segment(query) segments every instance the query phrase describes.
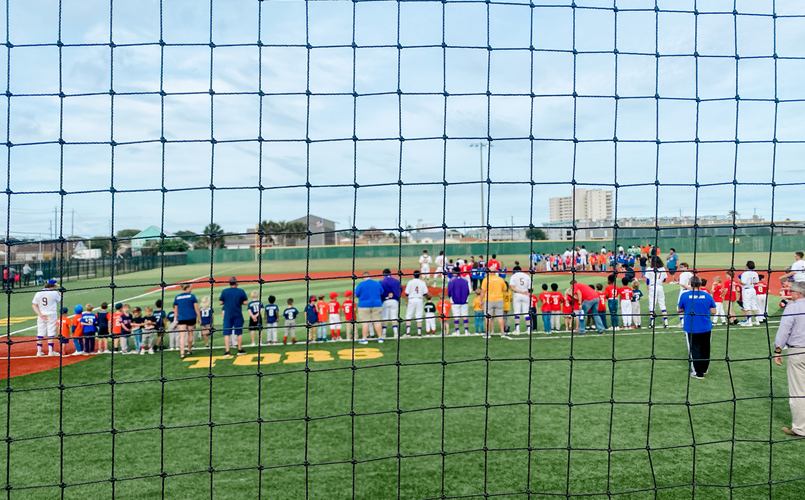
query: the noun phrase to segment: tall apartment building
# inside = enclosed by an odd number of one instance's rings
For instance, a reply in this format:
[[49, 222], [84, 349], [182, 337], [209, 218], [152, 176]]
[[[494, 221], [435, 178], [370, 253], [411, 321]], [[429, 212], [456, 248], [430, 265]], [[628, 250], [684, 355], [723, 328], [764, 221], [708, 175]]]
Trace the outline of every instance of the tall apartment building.
[[550, 222], [559, 222], [577, 220], [586, 220], [593, 221], [613, 218], [612, 192], [598, 189], [590, 190], [583, 188], [578, 188], [568, 197], [549, 198], [549, 214]]

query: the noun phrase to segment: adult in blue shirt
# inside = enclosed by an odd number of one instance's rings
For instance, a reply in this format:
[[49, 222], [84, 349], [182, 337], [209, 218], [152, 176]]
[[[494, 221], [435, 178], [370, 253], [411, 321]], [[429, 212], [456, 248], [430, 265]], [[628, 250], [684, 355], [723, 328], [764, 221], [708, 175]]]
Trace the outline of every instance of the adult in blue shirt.
[[386, 336], [387, 323], [391, 320], [393, 328], [393, 334], [395, 338], [398, 337], [398, 317], [400, 296], [402, 290], [400, 281], [391, 274], [390, 269], [383, 269], [383, 278], [380, 282], [383, 291], [381, 312], [382, 322], [382, 337]]
[[466, 280], [451, 280], [448, 286], [448, 294], [452, 302], [452, 308], [455, 326], [455, 335], [459, 335], [459, 321], [463, 316], [464, 329], [465, 335], [469, 335], [468, 320], [468, 316], [469, 308], [468, 299], [470, 291], [469, 286]]
[[675, 274], [677, 269], [678, 257], [676, 253], [674, 248], [671, 248], [669, 255], [666, 261], [666, 266], [668, 273], [671, 277], [670, 284], [674, 284], [678, 282], [675, 279]]
[[237, 336], [237, 354], [245, 354], [245, 350], [242, 349], [242, 329], [244, 322], [242, 311], [242, 305], [248, 302], [247, 294], [241, 289], [237, 287], [237, 278], [231, 277], [229, 281], [230, 288], [223, 290], [219, 298], [219, 303], [222, 307], [223, 321], [223, 331], [225, 342], [225, 352], [224, 357], [229, 357], [230, 341], [229, 336], [233, 334]]
[[701, 279], [695, 276], [691, 280], [691, 290], [685, 292], [680, 295], [678, 307], [679, 314], [683, 314], [683, 328], [686, 334], [692, 367], [691, 378], [703, 379], [709, 368], [710, 348], [712, 324], [711, 317], [716, 311], [716, 305], [714, 299], [708, 292], [700, 290], [701, 286]]
[[363, 272], [363, 281], [357, 285], [354, 293], [358, 301], [358, 318], [362, 325], [362, 338], [359, 343], [364, 344], [368, 343], [369, 324], [372, 324], [377, 334], [379, 343], [383, 343], [383, 339], [380, 324], [382, 320], [383, 288], [381, 284], [377, 281], [370, 279], [370, 272]]
[[186, 356], [185, 351], [186, 345], [188, 350], [188, 355], [192, 355], [192, 342], [195, 325], [200, 322], [200, 312], [196, 296], [189, 292], [192, 288], [190, 284], [184, 284], [182, 287], [182, 293], [176, 296], [173, 303], [173, 311], [175, 319], [177, 322], [177, 329], [179, 333], [179, 342], [180, 356], [183, 360]]

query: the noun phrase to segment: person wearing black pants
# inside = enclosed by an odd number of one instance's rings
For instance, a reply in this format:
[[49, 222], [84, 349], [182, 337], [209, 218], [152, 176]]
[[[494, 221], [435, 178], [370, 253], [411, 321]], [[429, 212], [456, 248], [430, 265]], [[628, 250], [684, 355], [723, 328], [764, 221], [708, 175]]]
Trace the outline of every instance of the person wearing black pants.
[[678, 312], [683, 315], [683, 324], [691, 362], [691, 377], [698, 379], [703, 379], [709, 368], [710, 358], [710, 348], [712, 325], [711, 316], [715, 314], [716, 308], [714, 298], [706, 291], [701, 290], [701, 280], [697, 275], [691, 279], [691, 290], [683, 292], [680, 296], [678, 304]]

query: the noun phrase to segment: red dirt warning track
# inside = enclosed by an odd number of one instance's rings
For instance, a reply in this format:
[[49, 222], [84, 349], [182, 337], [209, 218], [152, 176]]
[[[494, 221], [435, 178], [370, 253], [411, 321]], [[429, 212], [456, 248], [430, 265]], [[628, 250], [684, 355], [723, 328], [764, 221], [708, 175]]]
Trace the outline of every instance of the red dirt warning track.
[[[305, 281], [306, 273], [284, 273], [282, 274], [262, 274], [263, 283], [273, 283]], [[350, 279], [353, 275], [351, 271], [336, 271], [328, 272], [311, 272], [306, 275], [312, 280], [333, 280]], [[781, 287], [778, 277], [786, 271], [773, 271], [769, 273], [760, 269], [757, 273], [767, 275], [765, 280], [769, 285], [769, 293], [773, 295], [779, 295]], [[718, 275], [725, 279], [725, 271], [721, 269], [701, 269], [697, 271], [697, 275], [708, 280], [708, 288], [712, 288], [713, 277]], [[564, 278], [556, 281], [570, 281], [570, 272], [549, 272], [539, 271], [534, 274], [540, 276], [553, 276]], [[579, 275], [600, 277], [605, 284], [609, 272], [602, 272], [585, 271], [575, 273]], [[246, 283], [257, 283], [262, 277], [258, 275], [241, 275], [235, 277], [240, 281]], [[202, 289], [211, 287], [208, 278], [189, 283], [193, 289]], [[214, 277], [213, 287], [228, 286], [229, 276]], [[441, 288], [429, 287], [431, 294], [436, 295], [440, 294]], [[382, 276], [382, 271], [368, 271], [375, 277]], [[182, 282], [169, 284], [165, 289], [178, 287]], [[413, 270], [403, 270], [404, 276], [412, 276]], [[360, 281], [363, 271], [356, 271], [356, 275]], [[160, 290], [160, 287], [153, 287], [148, 292]], [[639, 267], [636, 271], [636, 276], [640, 279], [640, 272]], [[736, 269], [736, 276], [742, 271]], [[667, 283], [666, 286], [675, 286]]]
[[[0, 380], [5, 379], [9, 376], [14, 377], [45, 371], [69, 365], [89, 359], [94, 356], [66, 356], [58, 357], [54, 356], [36, 357], [36, 337], [13, 336], [9, 355], [9, 345], [5, 342], [0, 342]], [[72, 342], [62, 345], [63, 352], [68, 355], [75, 352]], [[43, 352], [47, 352], [47, 343], [43, 348]], [[58, 341], [54, 347], [58, 346]]]

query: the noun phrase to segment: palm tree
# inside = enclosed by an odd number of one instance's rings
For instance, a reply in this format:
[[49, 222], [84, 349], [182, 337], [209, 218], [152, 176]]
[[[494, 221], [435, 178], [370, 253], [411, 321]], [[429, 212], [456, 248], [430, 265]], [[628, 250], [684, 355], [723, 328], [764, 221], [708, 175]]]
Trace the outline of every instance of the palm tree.
[[194, 245], [194, 248], [207, 249], [213, 250], [215, 248], [221, 249], [225, 247], [225, 231], [218, 224], [213, 222], [207, 225], [204, 229], [202, 235], [200, 235]]
[[727, 213], [730, 218], [734, 220], [739, 218], [740, 214], [736, 211], [735, 210], [731, 210]]

